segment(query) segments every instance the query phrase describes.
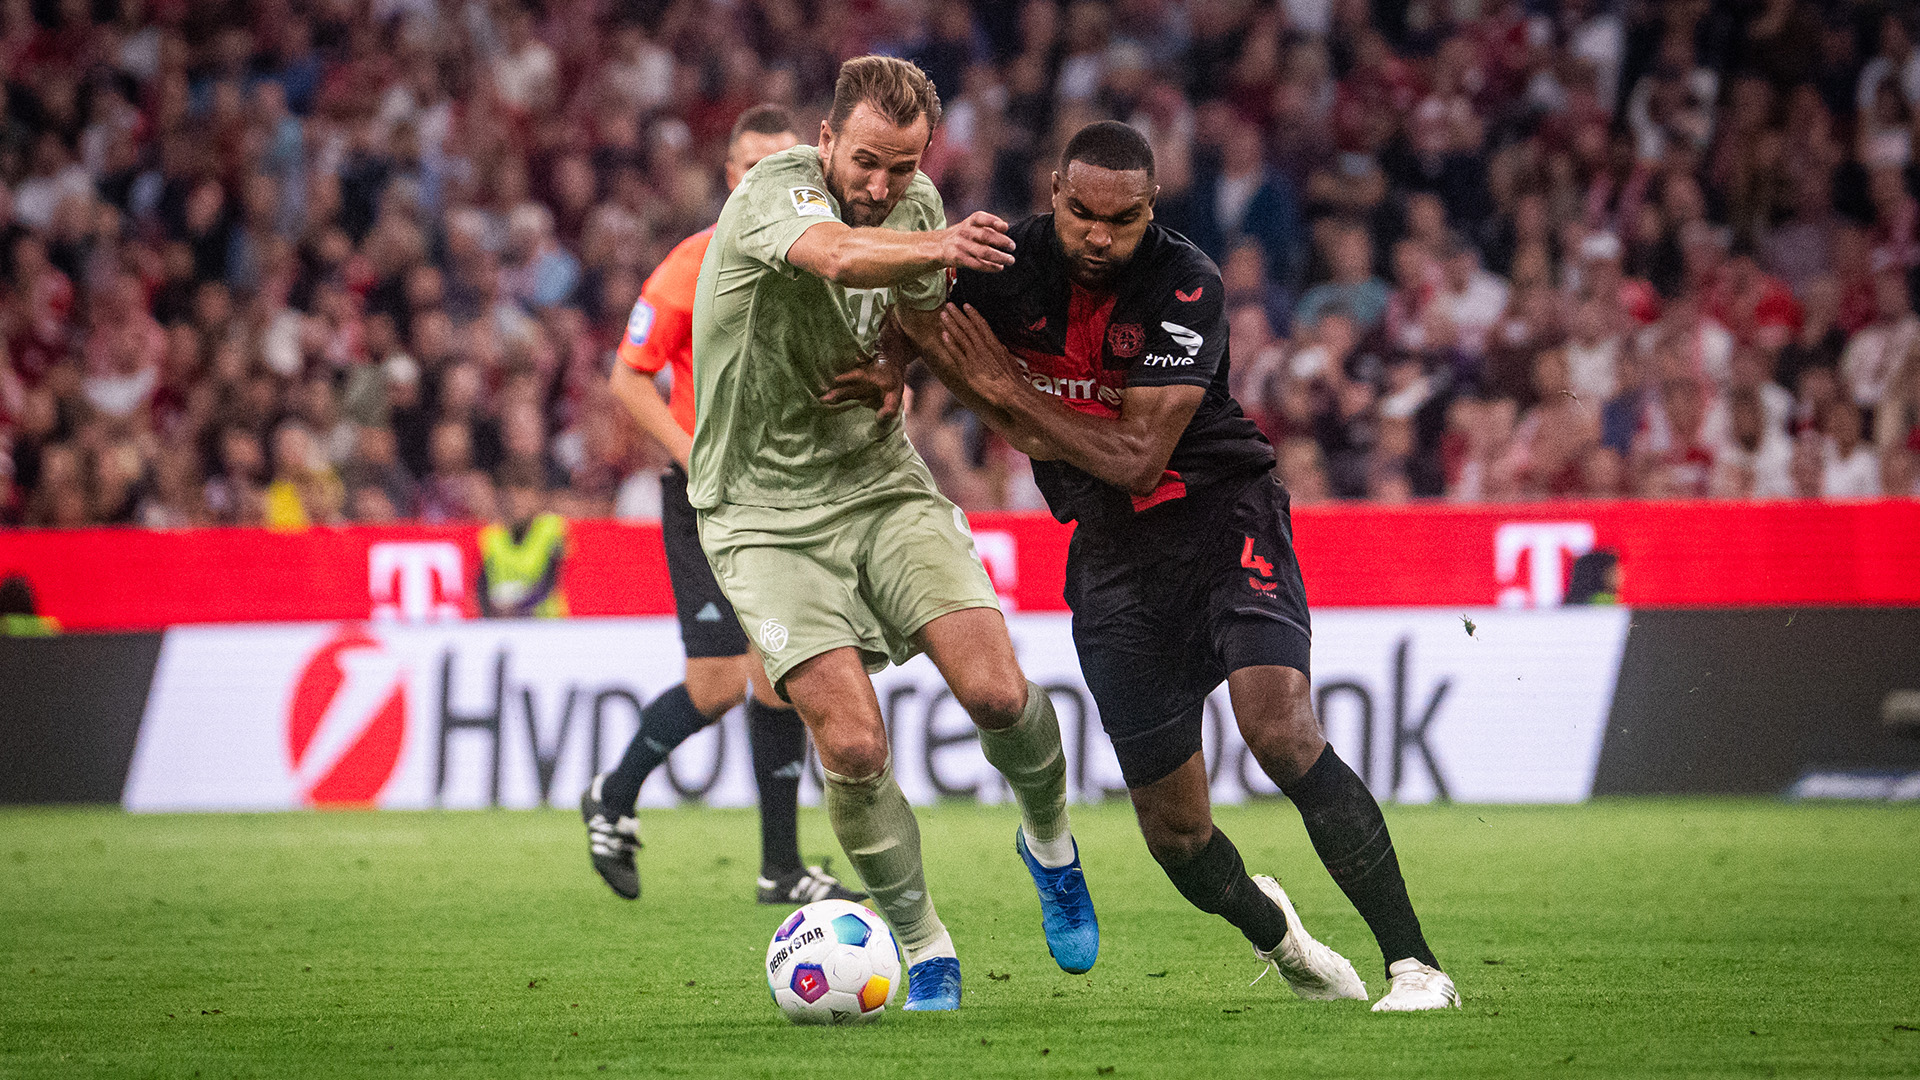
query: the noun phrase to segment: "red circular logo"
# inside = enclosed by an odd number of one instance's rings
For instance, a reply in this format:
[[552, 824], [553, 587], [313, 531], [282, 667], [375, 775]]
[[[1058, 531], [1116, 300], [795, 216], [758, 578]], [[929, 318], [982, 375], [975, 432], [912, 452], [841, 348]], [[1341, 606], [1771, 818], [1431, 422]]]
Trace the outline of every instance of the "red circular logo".
[[1135, 324], [1114, 324], [1109, 327], [1107, 337], [1108, 348], [1116, 358], [1132, 358], [1139, 354], [1144, 344], [1144, 332], [1142, 326]]
[[356, 664], [343, 664], [341, 659], [366, 650], [379, 651], [382, 645], [358, 625], [345, 625], [308, 660], [297, 677], [288, 711], [288, 748], [292, 769], [306, 803], [317, 806], [362, 805], [373, 803], [392, 776], [404, 745], [406, 726], [405, 680], [397, 671], [390, 676], [390, 686], [364, 688], [375, 692], [363, 694], [357, 685], [343, 697]]

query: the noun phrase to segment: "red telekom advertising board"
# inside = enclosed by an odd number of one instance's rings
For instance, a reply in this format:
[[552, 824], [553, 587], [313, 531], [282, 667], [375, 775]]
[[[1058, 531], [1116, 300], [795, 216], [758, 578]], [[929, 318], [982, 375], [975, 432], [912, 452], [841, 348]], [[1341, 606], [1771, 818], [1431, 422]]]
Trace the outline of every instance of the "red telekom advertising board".
[[[1560, 604], [1574, 558], [1599, 548], [1617, 552], [1622, 573], [1621, 603], [1639, 607], [1920, 606], [1920, 501], [1855, 503], [1590, 502], [1416, 507], [1333, 506], [1295, 509], [1295, 535], [1310, 602], [1317, 607], [1550, 607]], [[317, 528], [287, 533], [253, 529], [0, 531], [0, 576], [25, 575], [43, 610], [71, 630], [141, 630], [179, 624], [331, 620], [430, 621], [474, 617], [478, 558], [476, 525]], [[657, 525], [580, 520], [570, 524], [562, 586], [577, 616], [667, 615], [673, 608]], [[1010, 611], [1060, 611], [1069, 528], [1041, 515], [980, 514], [971, 518], [976, 546]]]

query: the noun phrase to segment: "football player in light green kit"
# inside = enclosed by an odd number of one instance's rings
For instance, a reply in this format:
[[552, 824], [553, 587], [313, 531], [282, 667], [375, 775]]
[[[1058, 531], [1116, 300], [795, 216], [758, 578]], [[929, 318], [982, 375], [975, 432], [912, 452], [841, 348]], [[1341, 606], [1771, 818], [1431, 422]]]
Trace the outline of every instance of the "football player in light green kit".
[[825, 771], [827, 808], [836, 836], [899, 938], [909, 964], [908, 1011], [958, 1008], [961, 978], [953, 944], [927, 893], [916, 820], [891, 772], [887, 735], [869, 673], [925, 650], [978, 727], [985, 756], [1006, 778], [1023, 812], [1015, 846], [1037, 884], [1049, 948], [1063, 969], [1079, 972], [1092, 967], [1099, 934], [1065, 810], [1065, 765], [1056, 717], [1045, 693], [1025, 679], [961, 512], [938, 493], [896, 415], [900, 376], [878, 351], [889, 316], [928, 322], [945, 299], [948, 267], [999, 270], [1014, 260], [1004, 221], [982, 212], [948, 229], [939, 195], [918, 166], [939, 117], [939, 100], [923, 71], [900, 59], [861, 56], [843, 65], [818, 147], [799, 146], [767, 157], [751, 170], [726, 203], [703, 263], [692, 314], [697, 419], [689, 465], [689, 499], [699, 513], [701, 545], [775, 685], [795, 705], [813, 735]]

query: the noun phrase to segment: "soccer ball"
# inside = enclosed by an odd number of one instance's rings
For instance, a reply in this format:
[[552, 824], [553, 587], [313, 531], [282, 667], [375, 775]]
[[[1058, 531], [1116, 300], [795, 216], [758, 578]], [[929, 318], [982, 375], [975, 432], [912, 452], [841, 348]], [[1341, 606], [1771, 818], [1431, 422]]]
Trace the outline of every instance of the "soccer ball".
[[854, 1024], [879, 1020], [900, 985], [901, 963], [894, 936], [876, 913], [858, 904], [838, 899], [813, 902], [793, 912], [777, 929], [768, 948], [766, 966], [769, 988], [775, 1002], [791, 1021], [798, 1024]]

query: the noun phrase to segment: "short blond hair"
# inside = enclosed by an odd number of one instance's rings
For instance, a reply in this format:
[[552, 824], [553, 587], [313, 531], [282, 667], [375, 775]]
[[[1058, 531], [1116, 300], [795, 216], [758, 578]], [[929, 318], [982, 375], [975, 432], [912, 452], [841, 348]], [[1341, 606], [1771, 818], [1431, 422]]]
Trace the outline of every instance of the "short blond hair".
[[898, 127], [909, 127], [923, 115], [928, 119], [929, 137], [941, 118], [941, 103], [933, 83], [924, 71], [910, 61], [893, 57], [866, 54], [842, 63], [836, 83], [833, 106], [828, 121], [829, 127], [837, 132], [856, 108], [865, 103]]

